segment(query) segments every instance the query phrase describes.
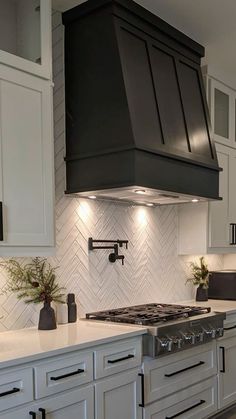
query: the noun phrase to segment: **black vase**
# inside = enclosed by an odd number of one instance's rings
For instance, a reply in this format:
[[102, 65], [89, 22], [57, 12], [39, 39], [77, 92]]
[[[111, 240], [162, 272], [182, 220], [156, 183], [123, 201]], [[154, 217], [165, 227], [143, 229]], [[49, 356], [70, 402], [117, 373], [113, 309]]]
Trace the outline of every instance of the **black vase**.
[[203, 286], [201, 285], [197, 288], [196, 297], [196, 301], [208, 301], [208, 290], [207, 288], [203, 288]]
[[41, 330], [53, 330], [57, 328], [55, 313], [54, 309], [51, 306], [49, 302], [44, 302], [44, 306], [40, 311], [38, 329]]

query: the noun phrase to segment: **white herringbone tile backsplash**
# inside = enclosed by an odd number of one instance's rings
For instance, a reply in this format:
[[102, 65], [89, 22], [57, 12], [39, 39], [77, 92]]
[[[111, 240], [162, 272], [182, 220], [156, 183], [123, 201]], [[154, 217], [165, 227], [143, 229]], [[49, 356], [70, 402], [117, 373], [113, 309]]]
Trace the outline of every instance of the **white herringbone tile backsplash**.
[[[185, 284], [187, 275], [187, 265], [188, 259], [177, 257], [177, 206], [168, 206], [152, 208], [130, 206], [108, 202], [90, 201], [64, 195], [65, 183], [64, 149], [65, 129], [63, 54], [63, 28], [61, 24], [61, 17], [59, 13], [53, 13], [53, 38], [54, 90], [56, 196], [56, 230], [57, 248], [56, 257], [49, 259], [53, 265], [59, 265], [58, 276], [60, 283], [67, 288], [67, 292], [75, 292], [77, 299], [80, 317], [89, 311], [140, 303], [151, 302], [172, 302], [191, 299], [194, 294], [193, 288]], [[37, 324], [38, 313], [34, 306], [27, 306], [22, 302], [17, 301], [15, 296], [0, 295], [0, 330], [21, 328]], [[112, 265], [108, 260], [109, 251], [101, 251], [88, 252], [88, 239], [91, 235], [94, 239], [129, 239], [129, 250], [123, 250], [126, 265], [122, 266], [120, 260]], [[210, 267], [214, 269], [222, 268], [223, 262], [221, 257], [212, 255], [209, 259]], [[0, 271], [0, 285], [2, 289], [6, 279], [5, 273]]]

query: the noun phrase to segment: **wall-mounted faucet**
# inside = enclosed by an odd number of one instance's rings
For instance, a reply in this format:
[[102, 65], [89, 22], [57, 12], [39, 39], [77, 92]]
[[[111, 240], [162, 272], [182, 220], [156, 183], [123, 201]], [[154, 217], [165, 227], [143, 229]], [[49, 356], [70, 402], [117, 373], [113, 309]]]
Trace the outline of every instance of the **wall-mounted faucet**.
[[[122, 261], [122, 265], [124, 265], [124, 261], [125, 257], [124, 255], [119, 255], [119, 247], [122, 248], [124, 244], [127, 250], [128, 248], [128, 240], [118, 240], [120, 239], [114, 240], [95, 240], [90, 237], [88, 241], [88, 245], [89, 251], [97, 250], [102, 249], [111, 249], [115, 251], [109, 254], [109, 260], [111, 263], [115, 263], [118, 259]], [[98, 246], [94, 246], [94, 243], [115, 243], [112, 245]]]

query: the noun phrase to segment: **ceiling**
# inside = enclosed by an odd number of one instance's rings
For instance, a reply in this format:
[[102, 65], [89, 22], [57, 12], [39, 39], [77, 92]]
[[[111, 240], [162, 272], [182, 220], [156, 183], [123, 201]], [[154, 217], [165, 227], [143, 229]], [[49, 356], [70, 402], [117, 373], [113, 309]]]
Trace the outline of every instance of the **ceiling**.
[[[162, 18], [206, 47], [206, 63], [210, 64], [221, 79], [236, 87], [236, 55], [235, 51], [236, 37], [236, 1], [234, 0], [197, 0], [136, 0], [136, 2]], [[60, 10], [65, 10], [70, 8], [83, 2], [83, 0], [53, 0], [53, 8]]]

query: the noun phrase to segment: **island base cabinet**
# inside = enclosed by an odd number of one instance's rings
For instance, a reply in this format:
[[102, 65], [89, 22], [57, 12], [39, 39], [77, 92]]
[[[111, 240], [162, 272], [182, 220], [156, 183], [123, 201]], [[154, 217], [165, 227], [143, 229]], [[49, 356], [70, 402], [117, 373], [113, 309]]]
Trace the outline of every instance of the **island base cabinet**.
[[1, 414], [1, 419], [44, 419], [94, 419], [94, 389], [92, 385], [90, 386], [65, 393], [63, 393], [41, 402], [32, 404], [20, 409], [15, 409]]
[[203, 419], [216, 412], [217, 408], [217, 380], [215, 376], [214, 378], [210, 379], [188, 388], [173, 395], [151, 404], [144, 408], [144, 412], [143, 419], [172, 419], [176, 418], [181, 419]]
[[236, 387], [235, 383], [236, 371], [236, 361], [235, 363], [236, 355], [236, 341], [235, 336], [231, 338], [223, 339], [218, 344], [219, 368], [219, 390], [218, 405], [219, 409], [224, 408], [231, 404], [236, 402]]
[[141, 387], [139, 384], [140, 377], [138, 375], [138, 370], [134, 370], [108, 378], [95, 384], [95, 403], [96, 419], [142, 419], [142, 407], [138, 406], [141, 402]]

